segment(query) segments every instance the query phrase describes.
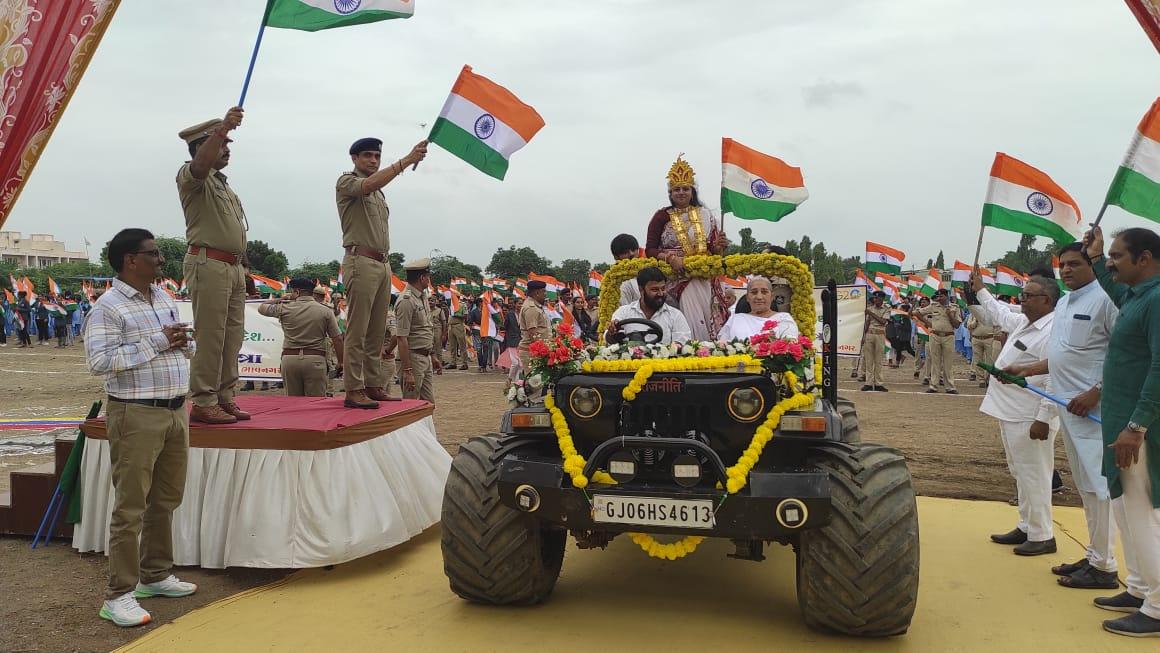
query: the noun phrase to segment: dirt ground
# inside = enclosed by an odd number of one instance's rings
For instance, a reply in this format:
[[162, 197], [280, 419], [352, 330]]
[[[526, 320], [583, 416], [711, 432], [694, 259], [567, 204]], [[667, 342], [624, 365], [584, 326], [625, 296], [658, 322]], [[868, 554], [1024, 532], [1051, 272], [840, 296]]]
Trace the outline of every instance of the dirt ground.
[[[0, 537], [0, 636], [0, 652], [107, 652], [197, 607], [245, 589], [275, 581], [290, 572], [282, 570], [231, 569], [222, 571], [182, 568], [177, 571], [181, 577], [199, 584], [199, 593], [183, 599], [148, 601], [155, 621], [142, 629], [117, 629], [97, 617], [106, 570], [104, 556], [76, 554], [64, 541], [31, 551], [29, 538]], [[960, 395], [929, 394], [912, 375], [912, 364], [886, 371], [887, 393], [861, 393], [856, 390], [861, 384], [849, 376], [849, 361], [841, 362], [840, 393], [856, 401], [864, 440], [895, 446], [905, 454], [919, 495], [1005, 501], [1014, 496], [1014, 484], [1006, 468], [997, 422], [977, 412], [984, 390], [967, 379], [967, 362], [960, 360], [955, 374]], [[99, 381], [87, 373], [80, 345], [61, 350], [41, 346], [31, 350], [0, 349], [0, 420], [39, 417], [82, 417], [102, 393]], [[494, 430], [507, 404], [500, 395], [505, 383], [501, 374], [453, 371], [436, 378], [436, 427], [440, 443], [453, 455], [465, 439]], [[0, 430], [0, 493], [8, 489], [8, 472], [51, 461], [52, 438], [70, 431], [65, 429], [49, 432]], [[1068, 490], [1055, 496], [1057, 505], [1078, 505], [1061, 443], [1057, 443], [1056, 460]], [[1007, 530], [1011, 524], [995, 524], [995, 531]]]

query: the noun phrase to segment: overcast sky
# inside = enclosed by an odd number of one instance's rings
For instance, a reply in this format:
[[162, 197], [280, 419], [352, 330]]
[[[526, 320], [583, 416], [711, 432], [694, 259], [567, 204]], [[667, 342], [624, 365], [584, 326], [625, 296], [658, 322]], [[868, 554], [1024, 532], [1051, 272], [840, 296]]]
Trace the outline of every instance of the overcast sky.
[[[463, 63], [511, 90], [541, 113], [547, 125], [512, 161], [506, 181], [495, 181], [435, 146], [422, 166], [388, 185], [392, 249], [416, 258], [435, 249], [485, 267], [496, 247], [527, 244], [556, 263], [565, 258], [609, 259], [608, 242], [622, 230], [643, 238], [648, 219], [665, 201], [665, 173], [681, 151], [696, 169], [702, 199], [717, 209], [721, 136], [727, 136], [802, 168], [811, 199], [779, 223], [725, 219], [728, 233], [750, 225], [759, 239], [777, 242], [806, 234], [844, 255], [861, 255], [867, 238], [902, 248], [917, 266], [943, 248], [948, 260], [973, 256], [988, 171], [998, 149], [1043, 169], [1074, 196], [1087, 218], [1093, 218], [1139, 119], [1160, 90], [1159, 56], [1123, 3], [1082, 0], [872, 0], [791, 1], [561, 0], [418, 0], [414, 18], [313, 33], [267, 30], [227, 173], [247, 212], [251, 236], [286, 252], [292, 264], [340, 258], [340, 232], [332, 190], [338, 174], [351, 168], [347, 148], [358, 136], [382, 137], [385, 162], [400, 157], [427, 132]], [[237, 101], [264, 0], [124, 1], [4, 229], [52, 233], [76, 248], [89, 238], [93, 256], [120, 227], [143, 226], [165, 235], [185, 234], [173, 176], [187, 156], [177, 131], [223, 113]], [[990, 230], [984, 244], [984, 259], [1013, 248], [1019, 236]], [[1112, 228], [1146, 223], [1112, 207], [1104, 220]]]

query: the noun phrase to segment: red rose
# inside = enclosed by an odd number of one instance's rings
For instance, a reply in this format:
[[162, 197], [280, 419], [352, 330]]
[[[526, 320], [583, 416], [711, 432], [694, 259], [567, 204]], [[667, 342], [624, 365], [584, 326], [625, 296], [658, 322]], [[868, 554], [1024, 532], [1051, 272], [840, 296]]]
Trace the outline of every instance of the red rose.
[[796, 361], [800, 361], [803, 355], [803, 348], [799, 342], [793, 342], [788, 345], [789, 353]]
[[571, 341], [571, 347], [578, 349], [583, 349], [583, 341], [578, 338], [573, 338]]
[[778, 322], [774, 320], [768, 320], [763, 324], [763, 329], [770, 330], [774, 329], [778, 326]]
[[542, 341], [532, 341], [529, 347], [529, 353], [534, 356], [539, 357], [547, 356], [549, 352], [548, 346]]
[[786, 354], [789, 350], [789, 344], [784, 340], [776, 340], [771, 343], [770, 352], [775, 355], [781, 355]]

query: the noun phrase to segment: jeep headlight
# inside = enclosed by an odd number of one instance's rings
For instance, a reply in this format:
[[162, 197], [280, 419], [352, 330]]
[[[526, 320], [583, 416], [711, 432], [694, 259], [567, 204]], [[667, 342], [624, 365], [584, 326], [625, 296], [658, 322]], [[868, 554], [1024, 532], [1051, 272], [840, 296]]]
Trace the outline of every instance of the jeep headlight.
[[602, 406], [602, 397], [599, 391], [594, 388], [586, 387], [575, 387], [569, 395], [569, 406], [573, 414], [582, 419], [590, 419], [599, 413]]
[[730, 394], [727, 402], [729, 412], [734, 419], [743, 422], [752, 422], [761, 416], [764, 406], [764, 396], [755, 388], [751, 387], [735, 388]]

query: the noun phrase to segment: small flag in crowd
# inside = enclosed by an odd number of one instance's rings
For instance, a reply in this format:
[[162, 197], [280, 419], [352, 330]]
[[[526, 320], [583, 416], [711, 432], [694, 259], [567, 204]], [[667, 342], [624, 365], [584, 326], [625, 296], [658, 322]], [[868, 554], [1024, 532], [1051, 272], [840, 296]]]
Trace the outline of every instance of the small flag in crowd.
[[483, 308], [480, 319], [480, 333], [481, 337], [498, 338], [497, 316], [492, 312], [495, 310], [493, 304], [493, 291], [488, 291], [484, 294], [483, 301]]
[[406, 288], [406, 283], [398, 277], [393, 274], [391, 276], [391, 294], [396, 295], [402, 293]]
[[1000, 264], [996, 266], [996, 274], [995, 278], [996, 292], [1001, 295], [1007, 295], [1013, 297], [1018, 296], [1022, 291], [1024, 284], [1024, 279], [1022, 275], [1010, 268]]
[[980, 275], [985, 287], [993, 292], [996, 291], [997, 288], [995, 275], [988, 268], [980, 267]]
[[1004, 230], [1050, 238], [1062, 245], [1077, 241], [1081, 234], [1081, 212], [1074, 200], [1045, 173], [1001, 152], [994, 159], [982, 215], [982, 224]]
[[1052, 259], [1052, 269], [1061, 294], [1065, 294], [1069, 292], [1061, 277], [1060, 270], [1060, 261], [1058, 256], [1053, 254]]
[[920, 292], [925, 282], [925, 277], [920, 275], [911, 274], [907, 276], [908, 285], [916, 292]]
[[602, 286], [603, 275], [599, 272], [595, 270], [589, 272], [588, 288], [599, 291]]
[[1139, 124], [1136, 132], [1123, 161], [1114, 178], [1105, 200], [1106, 204], [1119, 206], [1129, 212], [1160, 223], [1160, 98], [1156, 99]]
[[762, 219], [776, 222], [793, 211], [808, 198], [800, 168], [791, 166], [776, 158], [759, 152], [728, 138], [722, 138], [722, 174], [721, 213], [730, 212], [742, 219]]
[[901, 271], [902, 263], [905, 259], [905, 255], [902, 251], [870, 241], [866, 241], [866, 271], [871, 272], [885, 272], [897, 276]]
[[51, 276], [47, 276], [47, 286], [49, 295], [56, 297], [62, 294], [61, 290], [59, 286]]
[[880, 290], [880, 287], [873, 281], [869, 278], [863, 270], [857, 268], [855, 275], [854, 285], [864, 286], [871, 289], [871, 291], [875, 291]]
[[264, 22], [268, 27], [285, 28], [306, 31], [316, 31], [399, 18], [410, 18], [414, 12], [414, 0], [268, 0]]
[[970, 278], [972, 270], [971, 266], [956, 259], [954, 263], [954, 267], [952, 273], [952, 287], [958, 288], [970, 286]]
[[473, 72], [470, 66], [464, 66], [430, 133], [429, 139], [484, 173], [501, 180], [505, 177], [511, 155], [526, 145], [545, 123], [535, 109], [521, 101], [507, 89]]
[[942, 288], [942, 284], [941, 277], [937, 269], [931, 268], [927, 274], [920, 292], [927, 297], [933, 297], [936, 291]]

